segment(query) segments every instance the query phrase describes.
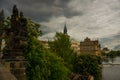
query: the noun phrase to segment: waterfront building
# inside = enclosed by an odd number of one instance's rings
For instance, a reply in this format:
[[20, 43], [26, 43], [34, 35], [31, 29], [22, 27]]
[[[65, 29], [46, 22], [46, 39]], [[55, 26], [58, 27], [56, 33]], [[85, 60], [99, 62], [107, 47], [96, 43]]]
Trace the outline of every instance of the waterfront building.
[[83, 40], [85, 41], [81, 41], [80, 44], [80, 54], [85, 54], [98, 55], [98, 56], [101, 55], [101, 48], [98, 40], [91, 40], [91, 39], [87, 37], [87, 38]]
[[74, 51], [78, 54], [80, 54], [80, 42], [75, 40], [72, 40], [71, 43], [71, 48], [75, 50]]

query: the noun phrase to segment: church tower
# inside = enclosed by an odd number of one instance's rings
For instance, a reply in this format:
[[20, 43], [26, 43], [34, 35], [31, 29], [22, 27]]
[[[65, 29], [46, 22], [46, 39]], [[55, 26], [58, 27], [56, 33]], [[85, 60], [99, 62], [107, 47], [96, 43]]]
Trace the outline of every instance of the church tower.
[[63, 33], [67, 35], [67, 28], [65, 23]]

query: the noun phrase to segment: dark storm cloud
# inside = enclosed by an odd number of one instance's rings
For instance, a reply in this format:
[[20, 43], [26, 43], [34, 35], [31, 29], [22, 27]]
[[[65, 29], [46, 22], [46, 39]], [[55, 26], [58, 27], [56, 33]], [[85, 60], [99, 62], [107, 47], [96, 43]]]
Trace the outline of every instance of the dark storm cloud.
[[56, 17], [59, 16], [64, 15], [65, 17], [69, 17], [69, 18], [74, 16], [77, 15], [82, 14], [82, 12], [79, 12], [81, 13], [70, 11], [72, 10], [68, 8], [67, 5], [68, 4], [70, 0], [2, 0], [0, 4], [1, 4], [0, 7], [2, 8], [6, 8], [4, 9], [10, 13], [11, 13], [12, 6], [15, 4], [18, 6], [19, 10], [22, 10], [26, 16], [27, 16], [35, 20], [36, 21], [48, 21], [51, 17], [56, 16]]
[[47, 34], [53, 31], [52, 30], [51, 28], [44, 25], [41, 26], [41, 27], [43, 35]]
[[67, 5], [71, 0], [55, 0], [54, 5], [55, 6], [65, 8]]
[[71, 9], [69, 8], [65, 9], [64, 10], [64, 16], [68, 18], [70, 18], [74, 16], [78, 16], [77, 15], [81, 16], [85, 13], [83, 11], [75, 12], [71, 11]]
[[5, 0], [3, 1], [2, 1], [0, 6], [1, 8], [5, 8], [5, 11], [7, 11], [11, 12], [12, 6], [15, 4], [18, 6], [19, 10], [22, 10], [26, 16], [30, 17], [35, 20], [38, 21], [43, 21], [49, 19], [49, 17], [51, 17], [54, 12], [55, 11], [49, 11], [52, 10], [53, 5], [55, 0], [35, 0], [37, 1], [31, 0], [20, 0], [14, 1], [16, 0]]

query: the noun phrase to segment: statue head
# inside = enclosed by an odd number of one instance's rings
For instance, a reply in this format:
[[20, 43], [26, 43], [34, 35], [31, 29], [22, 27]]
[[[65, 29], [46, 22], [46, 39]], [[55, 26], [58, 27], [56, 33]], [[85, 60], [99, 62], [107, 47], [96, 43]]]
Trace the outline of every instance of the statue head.
[[4, 17], [5, 19], [4, 14], [4, 10], [2, 8], [2, 11], [0, 13], [0, 20], [4, 21]]
[[18, 10], [16, 5], [14, 5], [13, 8], [13, 14], [14, 16], [18, 16]]

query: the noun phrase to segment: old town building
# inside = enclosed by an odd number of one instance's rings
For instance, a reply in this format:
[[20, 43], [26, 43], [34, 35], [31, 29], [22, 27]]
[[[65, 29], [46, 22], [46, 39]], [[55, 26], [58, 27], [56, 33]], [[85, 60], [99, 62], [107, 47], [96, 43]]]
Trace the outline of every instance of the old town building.
[[74, 51], [78, 54], [80, 54], [80, 42], [75, 40], [72, 40], [71, 43], [71, 48], [75, 50]]
[[82, 54], [86, 54], [97, 55], [101, 55], [101, 48], [98, 40], [91, 40], [91, 39], [87, 37], [87, 38], [83, 40], [85, 41], [81, 41], [80, 44], [80, 53]]

